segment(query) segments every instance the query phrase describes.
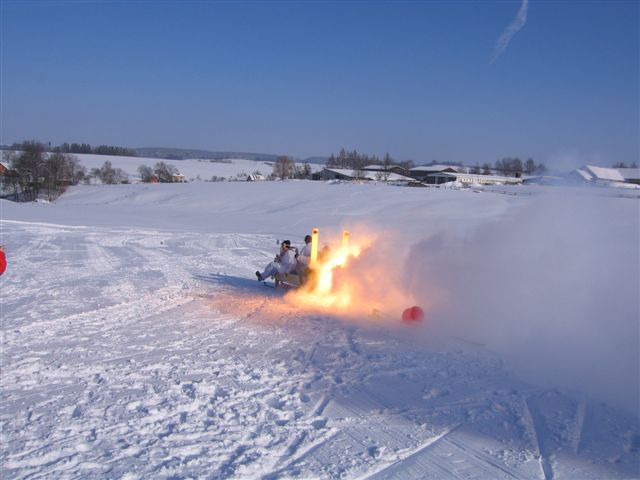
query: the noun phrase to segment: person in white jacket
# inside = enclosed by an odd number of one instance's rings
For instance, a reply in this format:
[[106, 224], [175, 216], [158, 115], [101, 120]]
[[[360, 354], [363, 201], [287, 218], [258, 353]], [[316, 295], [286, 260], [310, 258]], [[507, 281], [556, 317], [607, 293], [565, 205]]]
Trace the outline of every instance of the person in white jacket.
[[306, 276], [307, 269], [309, 266], [311, 254], [311, 244], [312, 238], [310, 235], [306, 235], [304, 239], [305, 245], [301, 248], [299, 252], [296, 256], [297, 263], [296, 268], [296, 273], [302, 276]]
[[273, 262], [270, 262], [265, 268], [263, 272], [256, 271], [256, 275], [259, 281], [263, 281], [273, 276], [278, 273], [290, 273], [296, 269], [296, 263], [295, 252], [291, 247], [291, 242], [288, 240], [284, 240], [281, 244], [280, 250]]

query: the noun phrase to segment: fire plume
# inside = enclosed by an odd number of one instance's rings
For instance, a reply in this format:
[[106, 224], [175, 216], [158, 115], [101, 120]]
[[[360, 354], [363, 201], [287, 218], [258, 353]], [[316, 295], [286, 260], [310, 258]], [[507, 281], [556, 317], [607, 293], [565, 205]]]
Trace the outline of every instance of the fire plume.
[[301, 307], [326, 309], [353, 310], [359, 300], [355, 296], [357, 289], [356, 283], [349, 278], [348, 267], [353, 260], [357, 259], [364, 250], [374, 242], [372, 236], [359, 237], [357, 245], [350, 241], [350, 232], [344, 231], [342, 235], [342, 241], [338, 249], [333, 250], [326, 247], [318, 251], [318, 229], [314, 229], [312, 237], [312, 255], [310, 263], [310, 273], [306, 283], [289, 295], [289, 301]]

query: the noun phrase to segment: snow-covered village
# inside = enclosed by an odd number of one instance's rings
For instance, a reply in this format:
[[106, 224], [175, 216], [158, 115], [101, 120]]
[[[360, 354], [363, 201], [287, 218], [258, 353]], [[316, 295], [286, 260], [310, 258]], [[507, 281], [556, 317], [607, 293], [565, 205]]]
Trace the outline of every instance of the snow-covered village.
[[3, 53], [0, 57], [0, 471], [1, 479], [499, 479], [640, 479], [640, 285], [639, 4], [622, 0], [561, 3], [512, 0], [501, 2], [0, 2]]

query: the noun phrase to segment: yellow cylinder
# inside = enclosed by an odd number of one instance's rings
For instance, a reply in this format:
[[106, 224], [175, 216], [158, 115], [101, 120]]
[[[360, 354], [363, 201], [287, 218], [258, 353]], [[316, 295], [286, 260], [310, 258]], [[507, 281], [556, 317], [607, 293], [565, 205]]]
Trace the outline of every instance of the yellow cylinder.
[[309, 265], [309, 267], [312, 271], [316, 267], [317, 263], [318, 249], [318, 244], [319, 232], [318, 228], [314, 228], [312, 231], [311, 254]]

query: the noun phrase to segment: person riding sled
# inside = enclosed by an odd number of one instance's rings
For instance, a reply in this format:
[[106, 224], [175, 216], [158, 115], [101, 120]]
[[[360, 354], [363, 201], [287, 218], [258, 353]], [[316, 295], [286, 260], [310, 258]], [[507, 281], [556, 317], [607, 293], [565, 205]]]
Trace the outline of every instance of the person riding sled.
[[296, 266], [296, 273], [302, 277], [306, 276], [309, 267], [311, 254], [311, 246], [312, 239], [311, 235], [306, 235], [304, 239], [305, 245], [301, 248], [299, 252], [296, 256], [297, 265]]
[[297, 262], [295, 256], [295, 252], [291, 247], [291, 242], [288, 240], [284, 240], [281, 244], [279, 253], [276, 256], [274, 260], [267, 265], [262, 273], [260, 271], [256, 271], [256, 275], [259, 281], [263, 281], [279, 273], [282, 274], [293, 272], [296, 268]]

